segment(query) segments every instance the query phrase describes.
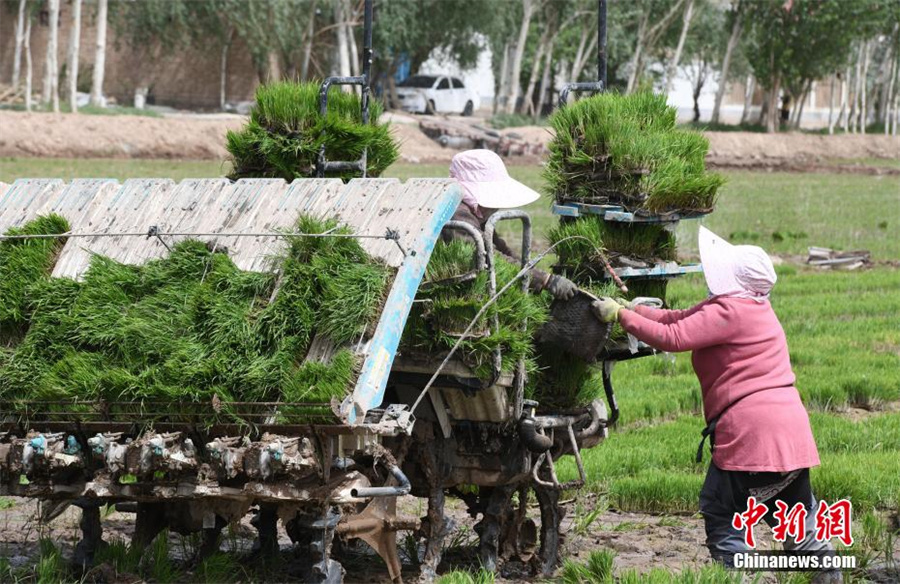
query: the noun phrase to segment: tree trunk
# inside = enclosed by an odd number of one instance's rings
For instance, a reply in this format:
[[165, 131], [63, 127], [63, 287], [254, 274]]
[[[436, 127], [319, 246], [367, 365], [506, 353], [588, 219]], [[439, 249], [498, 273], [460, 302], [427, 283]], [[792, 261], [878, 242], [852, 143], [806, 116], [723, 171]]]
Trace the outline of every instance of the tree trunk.
[[759, 114], [757, 120], [757, 125], [765, 127], [767, 123], [769, 112], [770, 99], [768, 91], [764, 91], [761, 102]]
[[227, 100], [227, 83], [228, 55], [233, 41], [234, 33], [234, 29], [229, 27], [226, 39], [222, 47], [220, 62], [220, 96], [219, 94], [220, 109], [224, 111]]
[[[895, 80], [897, 76], [898, 60], [898, 50], [892, 50], [892, 56], [889, 69], [889, 74], [885, 102], [884, 131], [885, 135], [889, 135], [895, 98]], [[895, 36], [897, 30], [895, 26]]]
[[92, 86], [90, 104], [96, 106], [104, 106], [103, 89], [105, 71], [105, 60], [107, 28], [108, 0], [98, 0], [95, 54], [94, 65], [92, 77]]
[[844, 132], [848, 132], [849, 128], [849, 114], [847, 110], [849, 103], [849, 85], [851, 72], [851, 68], [848, 66], [845, 71], [841, 83], [841, 107], [838, 118]]
[[77, 85], [79, 69], [80, 36], [81, 28], [81, 18], [82, 0], [72, 0], [72, 16], [69, 42], [67, 72], [68, 89], [70, 106], [72, 113], [77, 113], [78, 106], [77, 101]]
[[552, 76], [553, 50], [556, 43], [552, 41], [549, 46], [545, 56], [540, 93], [537, 107], [534, 113], [534, 120], [537, 121], [542, 114], [544, 106], [548, 97], [553, 98], [549, 94], [551, 90]]
[[720, 119], [721, 104], [726, 90], [729, 69], [731, 60], [734, 50], [739, 42], [742, 29], [743, 11], [737, 5], [734, 21], [722, 63], [721, 72], [713, 109], [710, 121], [711, 124], [718, 124]]
[[58, 57], [60, 0], [49, 0], [49, 18], [48, 53], [49, 95], [52, 106], [53, 113], [59, 113], [60, 109], [59, 98], [59, 61]]
[[278, 52], [276, 51], [271, 51], [268, 55], [266, 72], [267, 76], [267, 82], [273, 82], [280, 81], [282, 77], [281, 72], [281, 65]]
[[862, 134], [866, 134], [866, 127], [869, 119], [867, 98], [868, 76], [868, 72], [870, 60], [870, 53], [871, 41], [865, 42], [864, 60], [862, 78], [861, 107], [860, 108], [860, 130]]
[[640, 73], [639, 69], [642, 57], [642, 52], [644, 47], [646, 32], [649, 21], [649, 11], [644, 11], [638, 26], [635, 49], [632, 57], [629, 76], [626, 88], [626, 93], [632, 93], [635, 89], [638, 82]]
[[301, 63], [300, 74], [301, 80], [306, 81], [309, 79], [309, 68], [314, 41], [315, 31], [315, 20], [317, 0], [313, 0], [309, 14], [309, 20], [305, 37], [305, 43], [303, 55]]
[[698, 123], [700, 119], [699, 98], [704, 82], [701, 75], [698, 73], [698, 81], [694, 84], [693, 99], [693, 106], [694, 112], [693, 123]]
[[523, 12], [518, 38], [516, 42], [515, 49], [511, 65], [510, 80], [510, 94], [509, 99], [505, 105], [505, 113], [511, 114], [515, 111], [520, 92], [520, 82], [521, 66], [531, 20], [534, 12], [535, 4], [535, 0], [522, 0]]
[[591, 56], [596, 55], [595, 51], [597, 42], [597, 36], [593, 35], [587, 47], [587, 49], [582, 55], [578, 62], [574, 64], [574, 75], [571, 79], [571, 81], [577, 81]]
[[582, 27], [582, 28], [578, 47], [574, 58], [571, 65], [568, 82], [577, 82], [577, 78], [575, 75], [575, 70], [579, 62], [583, 57], [589, 35], [590, 36], [597, 37], [595, 35], [592, 26]]
[[679, 63], [692, 18], [694, 6], [694, 0], [688, 0], [684, 11], [682, 27], [678, 42], [676, 46], [675, 52], [667, 67], [664, 93], [668, 95], [677, 72], [677, 68]]
[[392, 107], [396, 107], [399, 102], [399, 99], [397, 95], [396, 82], [395, 76], [396, 74], [396, 64], [392, 64], [391, 68], [387, 77], [387, 85], [389, 98], [391, 103]]
[[835, 75], [832, 75], [830, 85], [829, 105], [828, 122], [828, 129], [829, 135], [833, 135], [834, 129], [834, 106], [835, 102], [834, 95], [836, 82]]
[[766, 131], [769, 133], [775, 133], [779, 130], [780, 124], [780, 119], [778, 101], [780, 96], [781, 78], [780, 74], [776, 74], [774, 81], [773, 86], [770, 90], [769, 95], [769, 101], [768, 114], [766, 122]]
[[880, 66], [880, 70], [876, 87], [879, 89], [878, 98], [875, 104], [875, 121], [882, 124], [886, 121], [887, 99], [887, 94], [890, 74], [892, 69], [893, 33], [887, 39], [888, 44], [885, 50]]
[[755, 89], [755, 79], [752, 75], [748, 75], [746, 81], [745, 86], [744, 101], [741, 119], [740, 120], [741, 125], [748, 123], [749, 121], [750, 110], [752, 106], [752, 99]]
[[12, 78], [11, 83], [13, 87], [17, 87], [20, 81], [22, 54], [24, 39], [25, 24], [26, 0], [20, 0], [16, 23], [15, 36], [15, 45], [13, 67]]
[[856, 73], [855, 77], [854, 90], [852, 94], [850, 112], [850, 131], [854, 133], [858, 132], [858, 115], [861, 89], [862, 65], [864, 49], [862, 44], [859, 45], [858, 56], [856, 64]]
[[496, 115], [498, 111], [505, 111], [506, 101], [508, 99], [509, 83], [509, 55], [511, 48], [508, 42], [504, 47], [499, 80], [499, 87], [494, 102], [493, 113]]
[[810, 94], [812, 90], [814, 81], [808, 81], [804, 90], [801, 95], [801, 100], [797, 107], [797, 112], [794, 123], [795, 129], [799, 129], [806, 102], [810, 99]]
[[679, 12], [685, 0], [676, 0], [671, 6], [668, 12], [652, 26], [648, 28], [649, 11], [644, 11], [644, 16], [639, 25], [638, 41], [635, 53], [634, 66], [630, 80], [630, 87], [629, 92], [638, 88], [641, 79], [645, 60], [643, 55], [652, 53], [658, 42]]
[[32, 108], [32, 92], [33, 72], [31, 46], [30, 42], [31, 34], [31, 27], [32, 19], [30, 14], [26, 22], [23, 42], [23, 46], [25, 57], [26, 68], [25, 93], [25, 105], [26, 111], [31, 112]]
[[[893, 111], [894, 111], [894, 119], [892, 129], [892, 136], [898, 136], [898, 125], [900, 125], [900, 92], [896, 92]], [[897, 68], [900, 69], [900, 66]]]
[[[345, 7], [345, 2], [342, 0], [338, 0], [334, 5], [335, 14], [334, 15], [336, 26], [336, 39], [338, 51], [339, 76], [351, 76], [350, 58], [348, 46]], [[348, 91], [349, 87], [343, 86], [344, 91]]]
[[546, 32], [542, 37], [536, 49], [536, 53], [533, 60], [533, 64], [529, 79], [529, 83], [523, 96], [523, 103], [519, 113], [526, 115], [532, 115], [534, 112], [533, 96], [538, 76], [541, 70], [541, 65], [547, 42]]
[[[353, 26], [348, 22], [344, 24], [346, 33], [348, 41], [348, 45], [350, 56], [350, 65], [352, 75], [356, 76], [360, 75], [360, 61], [356, 37]], [[350, 0], [346, 0], [348, 4], [345, 8], [345, 14], [350, 15], [349, 21], [353, 22], [357, 21], [357, 14], [351, 10], [349, 4]]]

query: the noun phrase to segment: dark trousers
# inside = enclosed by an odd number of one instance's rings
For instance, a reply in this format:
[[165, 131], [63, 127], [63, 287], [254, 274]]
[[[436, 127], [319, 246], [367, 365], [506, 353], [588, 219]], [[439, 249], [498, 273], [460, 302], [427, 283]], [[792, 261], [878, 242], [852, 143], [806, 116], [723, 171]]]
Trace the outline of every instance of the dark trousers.
[[789, 535], [784, 545], [785, 550], [816, 554], [834, 553], [829, 541], [822, 542], [815, 540], [815, 517], [817, 502], [812, 493], [808, 469], [800, 470], [792, 480], [790, 475], [770, 472], [755, 473], [723, 470], [711, 463], [700, 496], [700, 509], [705, 521], [707, 544], [713, 559], [729, 567], [734, 567], [734, 553], [750, 551], [744, 540], [744, 531], [732, 528], [732, 520], [735, 513], [744, 513], [747, 509], [747, 498], [753, 495], [758, 503], [765, 503], [769, 509], [763, 520], [772, 527], [777, 524], [773, 514], [777, 509], [774, 501], [781, 500], [791, 508], [800, 501], [807, 509], [805, 538], [798, 545]]

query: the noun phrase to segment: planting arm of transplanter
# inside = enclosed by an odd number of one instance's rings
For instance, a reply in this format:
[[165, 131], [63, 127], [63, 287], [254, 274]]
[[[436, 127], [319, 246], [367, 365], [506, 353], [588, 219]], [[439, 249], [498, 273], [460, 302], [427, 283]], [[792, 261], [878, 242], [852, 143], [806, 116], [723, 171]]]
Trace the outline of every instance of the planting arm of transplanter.
[[[473, 329], [488, 309], [492, 305], [517, 282], [531, 272], [538, 263], [558, 246], [571, 239], [577, 238], [579, 236], [572, 236], [555, 243], [529, 261], [524, 267], [490, 298], [485, 302], [463, 332], [459, 335], [457, 340], [433, 374], [420, 393], [418, 397], [409, 410], [415, 412], [424, 397], [463, 343], [471, 334]], [[610, 274], [619, 284], [624, 293], [627, 289], [611, 269]], [[602, 256], [602, 252], [595, 250], [598, 254]]]

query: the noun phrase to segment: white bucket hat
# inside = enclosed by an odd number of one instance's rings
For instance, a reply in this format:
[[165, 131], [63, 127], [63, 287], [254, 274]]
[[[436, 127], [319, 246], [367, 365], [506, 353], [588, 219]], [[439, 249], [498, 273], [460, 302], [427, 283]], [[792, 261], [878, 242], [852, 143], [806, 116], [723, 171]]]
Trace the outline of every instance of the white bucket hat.
[[453, 158], [450, 165], [450, 176], [458, 181], [464, 190], [464, 201], [468, 204], [474, 203], [481, 208], [504, 209], [519, 207], [532, 203], [540, 198], [539, 193], [510, 177], [502, 159], [493, 151], [482, 149], [459, 152]]
[[703, 271], [710, 293], [717, 296], [724, 295], [751, 298], [766, 298], [776, 282], [777, 278], [772, 262], [767, 253], [760, 247], [747, 245], [733, 245], [702, 226], [699, 229], [699, 247]]

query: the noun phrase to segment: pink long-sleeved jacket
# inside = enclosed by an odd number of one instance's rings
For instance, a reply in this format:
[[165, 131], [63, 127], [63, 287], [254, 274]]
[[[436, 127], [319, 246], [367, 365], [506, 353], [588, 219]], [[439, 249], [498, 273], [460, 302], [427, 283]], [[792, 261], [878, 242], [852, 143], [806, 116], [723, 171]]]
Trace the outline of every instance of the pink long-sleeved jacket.
[[619, 320], [626, 331], [655, 348], [670, 352], [693, 351], [692, 363], [700, 383], [707, 422], [721, 415], [716, 427], [713, 460], [720, 469], [759, 472], [785, 472], [819, 465], [819, 459], [808, 416], [797, 391], [784, 332], [769, 302], [741, 298], [713, 297], [687, 310], [661, 310], [640, 306], [635, 311], [624, 309], [619, 312]]

